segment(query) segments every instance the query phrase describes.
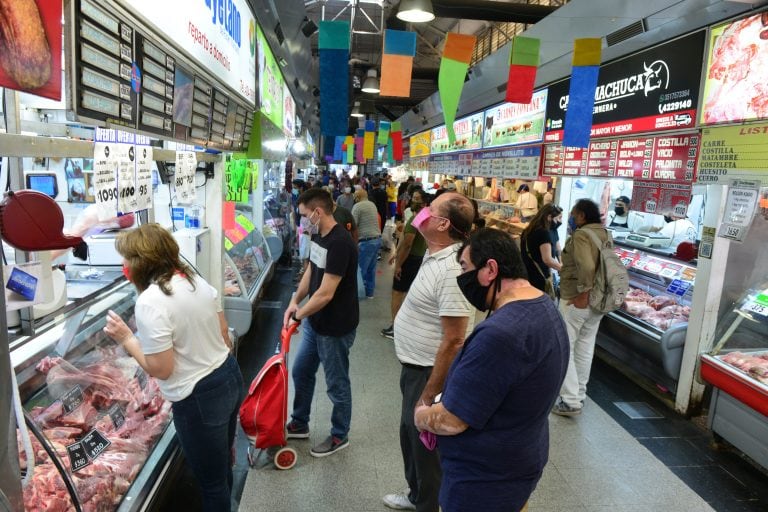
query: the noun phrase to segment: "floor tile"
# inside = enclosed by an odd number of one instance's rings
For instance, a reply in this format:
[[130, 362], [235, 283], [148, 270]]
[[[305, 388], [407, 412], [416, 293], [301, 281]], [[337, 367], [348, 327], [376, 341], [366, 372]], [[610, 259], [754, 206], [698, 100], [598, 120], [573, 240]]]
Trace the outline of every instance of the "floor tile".
[[729, 473], [719, 466], [700, 466], [698, 467], [674, 467], [670, 468], [674, 473], [682, 479], [700, 496], [707, 501], [711, 501], [721, 499], [725, 496], [738, 500], [745, 500], [757, 497], [755, 493], [749, 489], [742, 483], [736, 479]]
[[713, 463], [713, 459], [706, 452], [701, 450], [687, 439], [679, 438], [639, 438], [638, 441], [650, 451], [662, 462], [668, 466], [699, 466]]

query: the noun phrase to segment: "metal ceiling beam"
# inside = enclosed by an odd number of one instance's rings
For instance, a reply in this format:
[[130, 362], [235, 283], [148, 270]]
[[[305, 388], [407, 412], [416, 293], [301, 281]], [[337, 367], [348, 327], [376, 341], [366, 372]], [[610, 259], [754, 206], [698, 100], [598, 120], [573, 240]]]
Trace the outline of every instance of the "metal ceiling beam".
[[460, 0], [433, 0], [432, 3], [434, 15], [439, 18], [448, 18], [508, 22], [515, 22], [529, 24], [534, 24], [541, 20], [558, 9], [558, 6], [550, 6], [533, 4], [507, 3], [485, 0], [472, 0], [468, 2]]

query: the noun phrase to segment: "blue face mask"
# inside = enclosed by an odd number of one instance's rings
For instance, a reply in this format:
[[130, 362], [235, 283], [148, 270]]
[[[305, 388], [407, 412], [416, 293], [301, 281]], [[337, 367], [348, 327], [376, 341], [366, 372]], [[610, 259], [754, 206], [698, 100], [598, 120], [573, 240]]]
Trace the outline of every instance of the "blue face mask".
[[298, 196], [299, 194], [299, 190], [295, 188], [293, 188], [292, 191], [292, 195], [294, 196]]
[[568, 221], [568, 225], [572, 233], [573, 232], [579, 227], [576, 224], [575, 218], [573, 216], [569, 216]]

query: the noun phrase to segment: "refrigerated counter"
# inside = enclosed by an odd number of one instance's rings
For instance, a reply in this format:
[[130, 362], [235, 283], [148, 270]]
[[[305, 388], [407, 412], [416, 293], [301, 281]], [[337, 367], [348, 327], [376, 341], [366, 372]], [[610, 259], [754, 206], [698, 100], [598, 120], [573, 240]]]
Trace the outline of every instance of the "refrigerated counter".
[[[16, 337], [10, 344], [11, 361], [16, 372], [20, 395], [32, 436], [32, 454], [27, 454], [17, 432], [20, 464], [24, 472], [32, 472], [31, 481], [23, 492], [25, 509], [30, 510], [66, 510], [76, 502], [80, 510], [117, 510], [125, 512], [142, 509], [151, 503], [169, 466], [179, 451], [171, 418], [171, 404], [163, 398], [155, 380], [143, 372], [135, 361], [103, 333], [107, 310], [114, 310], [135, 330], [134, 308], [136, 297], [135, 288], [123, 278], [84, 298], [76, 307], [39, 326], [34, 336]], [[68, 490], [65, 480], [71, 482], [72, 491]], [[56, 465], [49, 452], [57, 459]]]
[[606, 315], [601, 322], [596, 344], [638, 373], [651, 379], [654, 383], [672, 391], [676, 390], [685, 342], [696, 273], [695, 263], [687, 263], [671, 258], [667, 251], [650, 248], [642, 248], [615, 241], [614, 250], [629, 271], [630, 291], [625, 302], [620, 309]]

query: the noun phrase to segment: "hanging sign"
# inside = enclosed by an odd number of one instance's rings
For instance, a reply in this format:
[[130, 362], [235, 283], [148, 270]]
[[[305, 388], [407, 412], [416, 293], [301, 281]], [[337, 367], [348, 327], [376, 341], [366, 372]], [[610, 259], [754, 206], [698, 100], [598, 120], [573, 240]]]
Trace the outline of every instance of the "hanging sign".
[[698, 166], [697, 182], [706, 184], [719, 183], [726, 183], [731, 179], [761, 180], [764, 184], [768, 184], [768, 144], [766, 144], [768, 133], [768, 123], [748, 125], [706, 128], [702, 130], [702, 140], [701, 155]]
[[685, 218], [692, 193], [692, 185], [688, 183], [677, 183], [654, 181], [635, 181], [632, 190], [631, 211], [663, 215], [668, 215], [674, 218]]
[[485, 127], [483, 139], [483, 148], [487, 148], [510, 145], [516, 145], [541, 141], [543, 137], [547, 98], [547, 88], [534, 93], [532, 99], [529, 104], [507, 103], [485, 110]]
[[[524, 147], [477, 152], [473, 154], [473, 162], [472, 174], [477, 176], [494, 177], [510, 179], [535, 180], [538, 176], [541, 157], [541, 146]], [[479, 162], [478, 166], [474, 166], [474, 162]]]
[[456, 141], [452, 144], [448, 141], [448, 133], [444, 124], [431, 130], [431, 154], [436, 154], [459, 151], [476, 149], [480, 149], [482, 145], [483, 125], [483, 113], [482, 112], [460, 119], [453, 123], [453, 128], [456, 135]]
[[[692, 128], [695, 124], [701, 69], [701, 59], [704, 49], [704, 32], [699, 32], [601, 66], [595, 96], [591, 137], [609, 137], [642, 132]], [[547, 103], [544, 142], [562, 142], [565, 116], [568, 104], [569, 79], [549, 86]]]
[[116, 217], [118, 212], [117, 199], [117, 171], [119, 163], [119, 152], [116, 148], [117, 144], [97, 142], [94, 145], [93, 181], [95, 200], [97, 207], [97, 213], [99, 220], [105, 220]]
[[118, 211], [124, 213], [136, 211], [138, 203], [137, 198], [135, 159], [135, 146], [131, 145], [121, 144], [115, 146], [115, 150], [119, 151], [118, 164]]
[[760, 181], [736, 180], [731, 180], [729, 187], [725, 210], [718, 234], [719, 237], [731, 239], [737, 241], [743, 241], [752, 222], [758, 205]]
[[426, 156], [430, 155], [431, 143], [431, 132], [429, 130], [410, 137], [409, 142], [409, 153], [411, 158]]
[[192, 203], [196, 199], [195, 176], [195, 172], [197, 165], [196, 152], [187, 150], [177, 150], [176, 155], [176, 160], [174, 182], [177, 202], [181, 204], [187, 204]]
[[153, 149], [151, 146], [142, 146], [136, 145], [136, 152], [135, 168], [136, 172], [136, 210], [152, 209], [152, 175]]

